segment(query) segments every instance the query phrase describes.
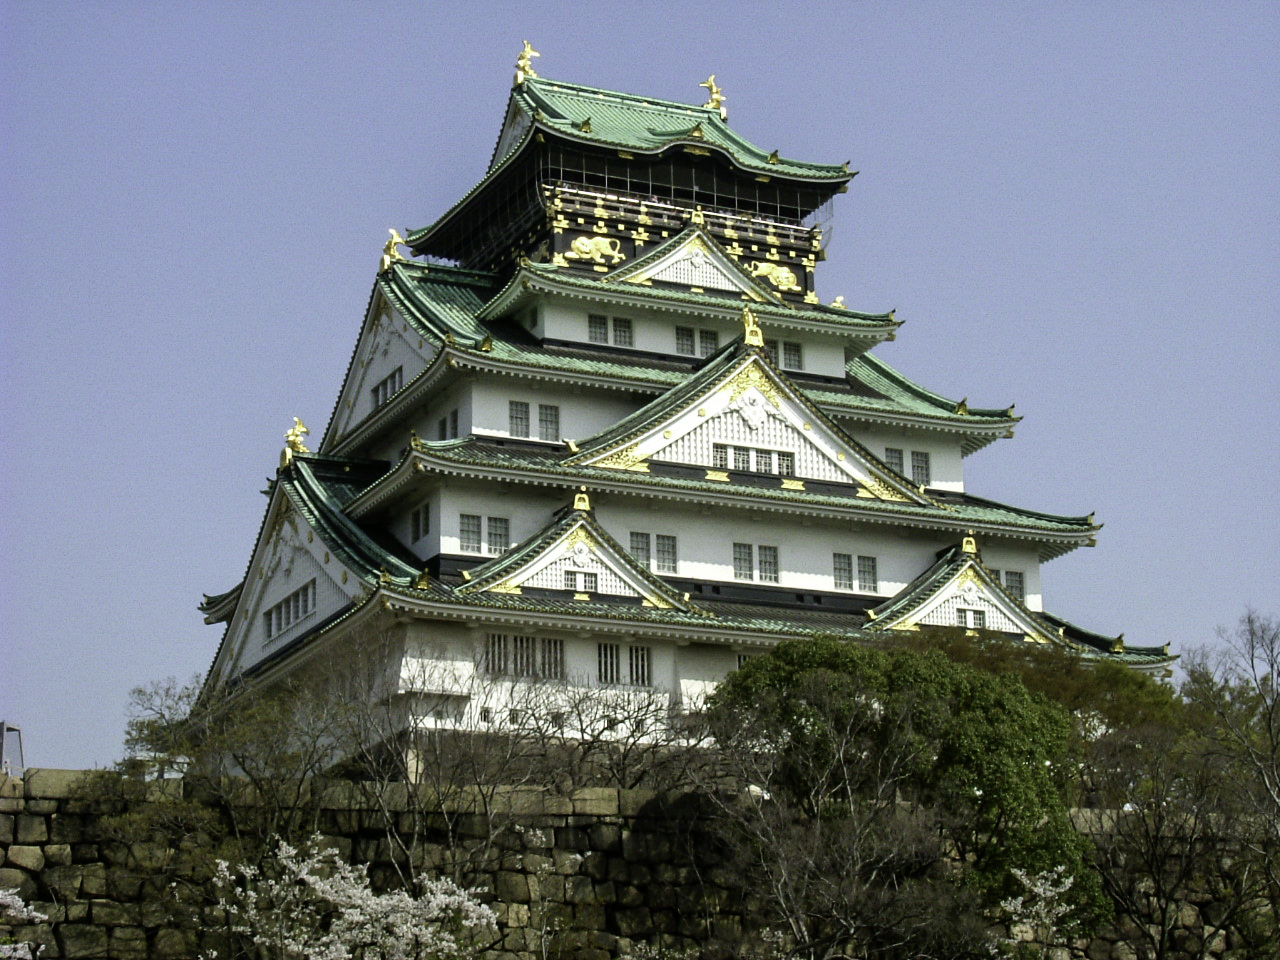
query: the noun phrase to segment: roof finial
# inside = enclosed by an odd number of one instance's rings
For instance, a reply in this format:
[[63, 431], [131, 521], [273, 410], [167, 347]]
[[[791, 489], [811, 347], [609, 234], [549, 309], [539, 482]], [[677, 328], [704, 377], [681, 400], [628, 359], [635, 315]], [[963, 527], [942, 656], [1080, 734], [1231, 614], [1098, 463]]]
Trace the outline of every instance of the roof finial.
[[749, 305], [744, 305], [741, 319], [744, 327], [744, 341], [746, 345], [760, 347], [764, 345], [762, 330], [755, 315]]
[[389, 229], [390, 239], [385, 243], [378, 273], [386, 272], [393, 262], [403, 261], [407, 260], [396, 247], [407, 243], [394, 227]]
[[709, 100], [703, 107], [718, 111], [722, 120], [727, 122], [727, 109], [724, 105], [728, 98], [722, 94], [722, 89], [716, 82], [716, 74], [711, 74], [707, 80], [699, 85], [709, 90]]
[[517, 59], [515, 79], [515, 85], [523, 85], [527, 79], [539, 76], [532, 66], [532, 58], [540, 57], [540, 53], [533, 48], [528, 40], [524, 40], [523, 48]]
[[311, 453], [309, 449], [303, 442], [303, 437], [310, 433], [309, 429], [299, 418], [293, 417], [294, 425], [283, 435], [286, 442], [280, 458], [280, 467], [285, 469], [291, 462], [295, 453]]

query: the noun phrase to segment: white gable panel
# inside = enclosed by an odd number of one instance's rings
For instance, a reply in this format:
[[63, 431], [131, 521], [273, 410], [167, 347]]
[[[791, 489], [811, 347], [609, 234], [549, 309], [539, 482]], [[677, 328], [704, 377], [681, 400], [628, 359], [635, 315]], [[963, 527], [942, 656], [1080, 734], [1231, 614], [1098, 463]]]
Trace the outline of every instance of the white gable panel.
[[[427, 368], [436, 353], [434, 346], [419, 336], [398, 313], [385, 307], [367, 329], [358, 348], [331, 432], [337, 438], [375, 411], [379, 405]], [[390, 384], [395, 388], [376, 397], [374, 388], [394, 377]]]
[[729, 291], [743, 291], [746, 285], [738, 278], [732, 277], [716, 263], [699, 247], [679, 251], [679, 255], [667, 259], [658, 270], [648, 275], [651, 280]]

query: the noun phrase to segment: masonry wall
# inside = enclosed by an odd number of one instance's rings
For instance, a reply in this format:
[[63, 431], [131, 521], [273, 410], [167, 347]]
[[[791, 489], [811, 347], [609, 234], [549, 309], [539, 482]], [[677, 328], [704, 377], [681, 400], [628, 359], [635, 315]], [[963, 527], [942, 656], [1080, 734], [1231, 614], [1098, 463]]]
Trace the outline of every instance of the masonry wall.
[[[700, 830], [696, 797], [658, 797], [647, 791], [584, 789], [565, 799], [517, 788], [497, 795], [504, 829], [481, 863], [479, 885], [499, 914], [501, 941], [484, 960], [610, 960], [628, 956], [639, 943], [656, 943], [671, 947], [709, 946], [713, 954], [750, 931], [761, 905], [742, 901], [733, 890], [733, 879], [717, 862], [705, 830]], [[12, 931], [20, 939], [43, 944], [46, 958], [117, 958], [139, 960], [188, 960], [214, 944], [214, 934], [179, 928], [170, 919], [149, 880], [192, 854], [147, 843], [122, 844], [106, 837], [89, 803], [76, 795], [80, 771], [33, 770], [24, 779], [0, 778], [0, 889], [14, 888], [49, 920]], [[390, 868], [383, 820], [349, 787], [326, 790], [320, 824], [326, 839], [356, 861], [369, 864], [375, 884]], [[1062, 951], [1058, 960], [1133, 960], [1141, 954], [1119, 930]], [[483, 845], [492, 823], [479, 816], [463, 816], [459, 822], [463, 841]], [[1199, 909], [1189, 905], [1180, 919], [1180, 936], [1199, 938]], [[421, 854], [427, 866], [446, 862], [447, 847], [427, 842]], [[1220, 956], [1227, 945], [1224, 937], [1211, 954]], [[156, 789], [181, 788], [171, 780]]]

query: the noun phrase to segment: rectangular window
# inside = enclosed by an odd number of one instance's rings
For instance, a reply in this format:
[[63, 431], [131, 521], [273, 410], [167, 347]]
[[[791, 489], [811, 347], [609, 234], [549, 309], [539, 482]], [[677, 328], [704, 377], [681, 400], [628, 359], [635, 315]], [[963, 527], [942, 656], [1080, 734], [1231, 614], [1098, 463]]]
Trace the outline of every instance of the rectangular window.
[[695, 331], [691, 328], [679, 326], [675, 328], [675, 350], [677, 354], [691, 356], [695, 354]]
[[782, 347], [782, 366], [787, 369], [798, 370], [803, 370], [803, 362], [802, 349], [800, 343], [790, 342], [783, 342]]
[[762, 545], [758, 547], [759, 578], [762, 582], [779, 583], [779, 561], [778, 548], [774, 546]]
[[483, 672], [491, 676], [509, 676], [527, 678], [563, 679], [565, 674], [563, 640], [498, 634], [489, 634], [486, 640], [482, 665]]
[[602, 684], [616, 684], [620, 682], [620, 645], [615, 643], [598, 643], [597, 681]]
[[733, 469], [737, 471], [745, 471], [749, 472], [751, 469], [751, 452], [748, 448], [734, 447], [733, 450], [734, 458]]
[[314, 611], [316, 600], [316, 580], [312, 579], [264, 612], [264, 627], [268, 641], [272, 640]]
[[530, 410], [529, 403], [521, 401], [509, 401], [509, 434], [514, 437], [530, 437]]
[[758, 654], [739, 653], [737, 656], [737, 669], [742, 669], [750, 660], [755, 658]]
[[646, 646], [630, 646], [629, 651], [629, 681], [632, 686], [651, 686], [651, 648]]
[[777, 456], [778, 464], [777, 473], [782, 476], [794, 476], [794, 454], [789, 452], [779, 452]]
[[647, 569], [650, 567], [651, 557], [651, 536], [647, 533], [632, 531], [630, 535], [630, 551], [632, 556], [638, 564]]
[[607, 344], [609, 341], [609, 327], [607, 317], [600, 315], [588, 315], [588, 338], [590, 343]]
[[752, 544], [734, 542], [733, 547], [733, 571], [735, 579], [748, 580], [754, 580], [754, 549]]
[[885, 448], [885, 464], [892, 469], [900, 474], [904, 471], [904, 451], [900, 448]]
[[571, 570], [565, 570], [564, 575], [564, 589], [579, 593], [592, 593], [598, 591], [598, 577], [597, 573]]
[[633, 328], [632, 320], [628, 318], [621, 318], [615, 317], [613, 320], [613, 342], [615, 346], [632, 347], [634, 343]]
[[402, 367], [397, 367], [392, 373], [374, 386], [371, 391], [375, 408], [381, 406], [387, 402], [402, 388]]
[[833, 568], [834, 588], [841, 590], [851, 590], [853, 586], [853, 567], [851, 554], [833, 553]]
[[547, 441], [560, 441], [560, 409], [558, 405], [538, 404], [539, 416], [539, 439]]
[[985, 629], [985, 611], [977, 609], [961, 608], [957, 608], [957, 622], [959, 626], [971, 629]]
[[774, 452], [769, 450], [754, 450], [755, 466], [756, 472], [767, 473], [774, 473]]
[[461, 514], [459, 520], [459, 529], [460, 551], [468, 553], [481, 553], [481, 517], [477, 515]]
[[877, 593], [879, 589], [878, 569], [877, 558], [873, 556], [859, 556], [857, 561], [858, 567], [858, 587], [861, 592], [868, 593]]
[[677, 573], [677, 536], [657, 534], [656, 539], [656, 571], [662, 573]]
[[483, 669], [486, 674], [493, 676], [505, 675], [508, 670], [508, 657], [509, 639], [507, 635], [491, 634], [487, 637], [483, 661]]
[[931, 460], [929, 452], [912, 451], [911, 455], [912, 473], [912, 481], [919, 486], [928, 486], [931, 482]]
[[487, 546], [489, 554], [500, 555], [506, 552], [510, 546], [510, 523], [508, 518], [494, 517], [487, 517]]
[[713, 468], [718, 469], [728, 469], [729, 463], [729, 447], [724, 444], [713, 444]]
[[447, 419], [442, 417], [438, 423], [438, 440], [443, 441], [448, 439], [447, 424]]
[[457, 438], [459, 431], [459, 411], [455, 409], [450, 411], [449, 416], [449, 426], [450, 438]]
[[412, 542], [416, 542], [426, 536], [430, 531], [429, 516], [429, 505], [423, 504], [413, 510], [411, 514], [411, 526]]
[[1019, 571], [1006, 570], [1004, 574], [1004, 582], [1007, 592], [1020, 601], [1024, 601], [1026, 597], [1025, 584], [1025, 577], [1023, 573]]
[[713, 330], [698, 330], [699, 348], [699, 356], [704, 357], [711, 356], [719, 349], [718, 332]]

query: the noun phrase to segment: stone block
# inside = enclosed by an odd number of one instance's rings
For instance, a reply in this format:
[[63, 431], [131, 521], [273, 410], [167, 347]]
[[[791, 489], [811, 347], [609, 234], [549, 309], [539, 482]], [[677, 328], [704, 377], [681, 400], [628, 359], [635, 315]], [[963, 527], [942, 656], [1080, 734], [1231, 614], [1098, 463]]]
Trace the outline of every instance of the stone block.
[[597, 931], [606, 929], [606, 911], [602, 904], [590, 903], [583, 903], [574, 906], [574, 923], [577, 928], [584, 931]]
[[555, 873], [562, 875], [570, 875], [578, 872], [583, 859], [582, 855], [575, 851], [553, 848], [552, 857]]
[[616, 903], [623, 908], [634, 908], [643, 906], [644, 902], [644, 896], [641, 890], [637, 887], [632, 885], [615, 886], [617, 897]]
[[106, 895], [113, 899], [123, 901], [133, 901], [140, 897], [142, 878], [129, 868], [120, 866], [112, 866], [107, 868], [106, 879]]
[[42, 844], [49, 839], [46, 817], [26, 814], [19, 814], [15, 820], [15, 841], [19, 844]]
[[13, 775], [6, 773], [0, 773], [0, 798], [7, 799], [14, 799], [21, 798], [24, 793], [24, 784], [21, 776]]
[[139, 927], [118, 926], [110, 930], [108, 945], [108, 956], [120, 960], [143, 960], [148, 954], [146, 931]]
[[521, 903], [512, 903], [506, 905], [506, 926], [513, 928], [523, 928], [529, 926], [530, 912], [528, 905]]
[[578, 816], [617, 816], [619, 812], [619, 803], [618, 790], [614, 788], [581, 788], [572, 794], [573, 813]]
[[59, 926], [56, 932], [56, 938], [62, 956], [68, 958], [101, 958], [107, 956], [108, 938], [106, 929], [92, 924], [64, 923]]
[[594, 885], [595, 895], [595, 899], [602, 904], [611, 904], [616, 902], [617, 898], [616, 888], [613, 883], [606, 881], [604, 882], [598, 882]]
[[26, 872], [17, 868], [4, 867], [0, 869], [0, 889], [16, 889], [20, 898], [28, 902], [36, 895], [37, 885], [34, 878]]
[[622, 827], [612, 824], [598, 824], [588, 829], [588, 836], [591, 849], [611, 853], [616, 852], [622, 848]]
[[0, 798], [0, 812], [8, 814], [17, 814], [22, 812], [25, 808], [25, 803], [22, 799], [8, 798]]
[[66, 799], [74, 796], [80, 783], [87, 775], [85, 771], [47, 768], [29, 769], [25, 779], [25, 796], [29, 799]]
[[62, 902], [79, 899], [82, 876], [83, 878], [84, 865], [67, 865], [63, 866], [46, 867], [41, 874], [41, 878], [44, 883]]
[[586, 851], [590, 846], [587, 831], [574, 827], [564, 827], [555, 829], [554, 843], [557, 851]]
[[573, 876], [565, 879], [565, 901], [574, 904], [594, 903], [594, 887], [590, 878], [583, 876]]
[[613, 913], [614, 925], [619, 936], [631, 938], [642, 938], [648, 935], [652, 930], [652, 919], [649, 912], [646, 908], [639, 908], [618, 910]]
[[89, 904], [83, 901], [77, 901], [77, 902], [66, 904], [65, 910], [66, 916], [66, 921], [72, 923], [82, 923], [88, 921], [89, 917]]
[[29, 800], [26, 805], [26, 812], [33, 815], [46, 816], [51, 815], [56, 813], [58, 809], [58, 804], [57, 800], [41, 799], [36, 800]]
[[544, 902], [558, 902], [563, 903], [565, 899], [565, 877], [558, 875], [545, 876], [537, 878], [539, 899]]
[[595, 880], [604, 880], [608, 875], [608, 869], [609, 859], [605, 853], [594, 850], [583, 858], [581, 866], [581, 873]]
[[195, 931], [168, 929], [162, 929], [156, 932], [151, 955], [158, 960], [179, 960], [195, 956], [197, 948], [197, 937]]
[[46, 844], [43, 850], [46, 863], [50, 865], [66, 865], [72, 863], [72, 850], [69, 844]]
[[93, 922], [104, 926], [122, 926], [137, 925], [140, 921], [141, 911], [139, 905], [119, 903], [115, 901], [102, 899], [94, 899], [90, 905], [91, 910], [90, 915]]
[[56, 843], [78, 843], [90, 838], [86, 837], [85, 828], [85, 818], [78, 815], [69, 815], [64, 813], [51, 818], [49, 839]]
[[536, 874], [550, 874], [555, 872], [556, 864], [553, 858], [542, 854], [532, 853], [524, 853], [523, 858], [523, 868], [526, 872]]
[[0, 814], [0, 844], [6, 845], [14, 843], [15, 824], [14, 815], [5, 813], [7, 814]]
[[529, 899], [529, 888], [527, 879], [523, 874], [507, 871], [498, 872], [496, 879], [495, 892], [499, 900], [508, 903], [527, 903]]
[[92, 864], [83, 865], [83, 876], [81, 888], [82, 894], [87, 897], [106, 895], [106, 867], [102, 864]]
[[41, 847], [35, 846], [13, 845], [8, 848], [7, 856], [4, 861], [4, 866], [19, 868], [35, 874], [45, 867], [46, 858]]

